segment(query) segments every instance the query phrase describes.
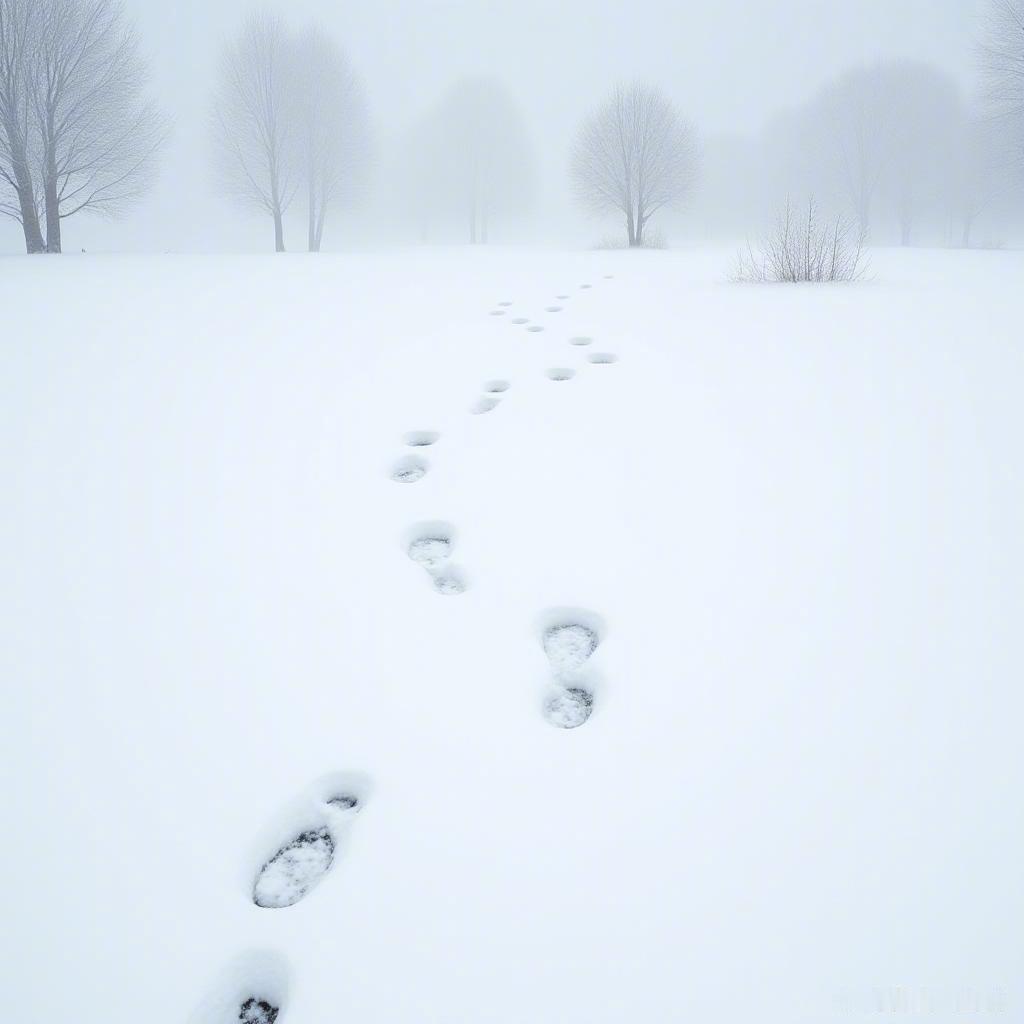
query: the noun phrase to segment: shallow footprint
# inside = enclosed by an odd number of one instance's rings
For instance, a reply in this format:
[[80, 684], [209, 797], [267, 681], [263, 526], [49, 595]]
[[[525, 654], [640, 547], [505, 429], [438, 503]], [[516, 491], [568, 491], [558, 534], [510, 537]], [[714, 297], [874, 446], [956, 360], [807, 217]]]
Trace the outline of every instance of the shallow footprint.
[[421, 458], [411, 455], [402, 458], [395, 463], [391, 473], [391, 479], [397, 482], [410, 483], [418, 481], [426, 475], [428, 468], [427, 462]]
[[554, 381], [564, 381], [572, 379], [575, 375], [575, 370], [568, 368], [551, 368], [545, 371], [548, 378]]
[[499, 399], [491, 397], [485, 396], [477, 400], [477, 402], [470, 408], [470, 412], [475, 415], [486, 413], [491, 411], [499, 405]]
[[587, 355], [588, 361], [594, 364], [608, 364], [615, 363], [618, 358], [614, 353], [594, 352]]
[[529, 319], [524, 317], [516, 317], [518, 318], [513, 318], [510, 322], [515, 325], [524, 325], [529, 323]]
[[491, 310], [489, 315], [494, 316], [504, 316], [506, 312], [502, 309]]
[[510, 307], [513, 303], [509, 300], [498, 302], [498, 306], [503, 307]]
[[558, 294], [560, 295], [556, 295], [556, 299], [563, 301], [569, 299], [570, 296], [567, 294]]
[[575, 336], [570, 339], [570, 344], [576, 346], [587, 346], [591, 344], [593, 339], [587, 336]]
[[546, 312], [555, 313], [562, 311], [563, 307], [555, 305], [550, 306], [544, 308]]
[[260, 869], [253, 888], [253, 903], [262, 908], [282, 908], [294, 905], [306, 896], [328, 873], [334, 862], [335, 842], [329, 830], [324, 826], [319, 829], [304, 831], [276, 852]]
[[583, 290], [589, 289], [593, 286], [589, 283], [585, 283], [580, 285], [580, 289], [585, 289]]
[[560, 729], [573, 729], [582, 726], [592, 714], [594, 699], [591, 693], [581, 687], [573, 687], [556, 692], [546, 701], [544, 709], [545, 717], [550, 724]]
[[243, 1002], [239, 1008], [238, 1020], [246, 1024], [273, 1024], [277, 1021], [280, 1009], [263, 999], [258, 1000], [251, 996]]
[[411, 447], [424, 447], [433, 445], [439, 440], [440, 434], [433, 431], [410, 431], [405, 434], [404, 438], [405, 444]]
[[542, 635], [542, 646], [553, 670], [560, 676], [572, 675], [580, 671], [597, 648], [600, 640], [597, 630], [586, 624], [578, 622], [565, 622], [547, 627]]
[[443, 595], [455, 595], [465, 593], [467, 586], [464, 576], [458, 569], [451, 568], [438, 572], [431, 572], [434, 590]]
[[188, 1018], [188, 1024], [272, 1024], [283, 1021], [287, 1014], [289, 982], [287, 962], [275, 951], [251, 950], [236, 957], [221, 973], [213, 988]]
[[453, 529], [447, 523], [419, 523], [410, 533], [406, 550], [410, 559], [427, 569], [436, 568], [449, 559], [454, 549]]
[[527, 327], [526, 330], [530, 332], [535, 333], [540, 332], [544, 330], [543, 326], [534, 324]]
[[510, 384], [507, 380], [495, 379], [486, 382], [483, 390], [488, 393], [493, 394], [498, 394], [506, 392], [509, 388]]

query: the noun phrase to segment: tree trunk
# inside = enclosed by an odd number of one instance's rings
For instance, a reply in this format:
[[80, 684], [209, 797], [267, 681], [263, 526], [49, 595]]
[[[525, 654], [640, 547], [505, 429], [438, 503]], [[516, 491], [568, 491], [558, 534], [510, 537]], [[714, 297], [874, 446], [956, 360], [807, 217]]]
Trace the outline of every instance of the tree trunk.
[[313, 252], [319, 252], [319, 241], [317, 235], [317, 223], [318, 219], [316, 203], [316, 192], [313, 180], [311, 175], [308, 188], [308, 251]]
[[326, 202], [322, 197], [318, 214], [315, 232], [315, 251], [320, 253], [321, 249], [326, 215]]
[[36, 254], [46, 252], [46, 247], [42, 235], [37, 210], [30, 185], [26, 196], [26, 189], [19, 187], [17, 190], [27, 254]]
[[283, 224], [283, 219], [281, 211], [279, 207], [275, 207], [273, 215], [274, 217], [275, 239], [275, 251], [279, 253], [285, 252]]
[[974, 216], [969, 215], [965, 215], [963, 222], [962, 230], [961, 247], [965, 249], [969, 249], [971, 244], [971, 236]]
[[41, 231], [33, 184], [24, 148], [18, 141], [18, 133], [8, 125], [7, 130], [7, 137], [10, 143], [13, 171], [27, 253], [32, 254], [44, 252], [45, 246]]
[[62, 249], [61, 230], [59, 207], [59, 200], [57, 192], [57, 175], [54, 157], [51, 151], [47, 157], [46, 164], [44, 190], [46, 225], [47, 232], [46, 239], [46, 252], [51, 253], [61, 253]]
[[636, 244], [636, 236], [634, 219], [634, 215], [631, 202], [627, 212], [627, 227], [628, 245], [633, 248]]
[[635, 247], [643, 247], [643, 233], [646, 223], [646, 218], [642, 210], [638, 210], [635, 233]]

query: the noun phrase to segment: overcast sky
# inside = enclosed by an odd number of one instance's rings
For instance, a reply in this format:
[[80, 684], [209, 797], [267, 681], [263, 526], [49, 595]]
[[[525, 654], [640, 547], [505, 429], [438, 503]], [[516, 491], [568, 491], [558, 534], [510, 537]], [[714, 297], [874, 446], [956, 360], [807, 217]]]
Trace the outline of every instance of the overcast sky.
[[[800, 102], [836, 72], [852, 64], [901, 55], [931, 61], [949, 69], [970, 89], [981, 0], [555, 0], [272, 0], [265, 4], [298, 26], [316, 18], [338, 37], [365, 83], [376, 133], [383, 141], [396, 133], [458, 77], [481, 72], [497, 75], [520, 103], [537, 151], [546, 202], [562, 202], [568, 140], [581, 115], [618, 79], [641, 75], [665, 88], [704, 133], [755, 131], [775, 109]], [[122, 223], [76, 219], [65, 228], [66, 248], [235, 249], [258, 245], [266, 228], [255, 216], [239, 216], [212, 192], [206, 118], [219, 47], [254, 7], [252, 0], [125, 0], [153, 66], [155, 93], [174, 123], [174, 135], [163, 157], [161, 181], [154, 193]], [[14, 252], [21, 246], [16, 224], [0, 226], [0, 246]]]

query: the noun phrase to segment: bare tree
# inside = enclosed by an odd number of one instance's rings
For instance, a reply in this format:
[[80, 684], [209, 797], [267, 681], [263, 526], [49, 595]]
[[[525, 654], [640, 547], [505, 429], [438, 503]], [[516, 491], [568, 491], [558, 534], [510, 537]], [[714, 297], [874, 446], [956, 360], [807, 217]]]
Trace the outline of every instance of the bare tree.
[[980, 55], [984, 82], [987, 113], [1000, 128], [1003, 135], [1005, 151], [1010, 162], [1017, 165], [1024, 163], [1024, 0], [989, 0], [987, 24]]
[[856, 68], [846, 72], [826, 88], [819, 102], [825, 158], [837, 160], [839, 181], [856, 219], [860, 234], [866, 238], [870, 231], [874, 203], [891, 155], [891, 140], [894, 130], [894, 118], [890, 108], [891, 96], [884, 90], [877, 66], [873, 68]]
[[34, 132], [31, 81], [33, 56], [36, 52], [40, 28], [39, 7], [33, 0], [0, 0], [0, 212], [15, 219], [22, 225], [27, 253], [39, 253], [45, 250], [40, 224], [40, 180], [34, 172], [38, 164], [37, 137]]
[[256, 13], [248, 19], [239, 38], [224, 49], [213, 107], [213, 123], [223, 185], [229, 194], [270, 214], [274, 222], [276, 252], [284, 252], [283, 216], [296, 193], [295, 128], [290, 110], [294, 103], [295, 86], [288, 34], [281, 20], [266, 13]]
[[646, 225], [660, 209], [684, 200], [695, 188], [697, 172], [697, 149], [694, 130], [681, 117], [672, 102], [657, 89], [640, 82], [618, 85], [607, 100], [583, 122], [574, 145], [571, 163], [571, 175], [578, 197], [596, 212], [618, 210], [625, 216], [629, 246], [643, 246]]
[[864, 275], [862, 237], [853, 231], [841, 216], [823, 223], [819, 220], [814, 199], [809, 199], [805, 216], [797, 216], [788, 201], [778, 217], [773, 230], [763, 238], [756, 253], [751, 245], [740, 255], [734, 277], [736, 281], [764, 283], [830, 283], [856, 281]]
[[531, 143], [518, 108], [502, 84], [491, 77], [469, 77], [456, 82], [422, 120], [414, 125], [401, 151], [400, 187], [411, 214], [420, 223], [422, 237], [426, 237], [435, 220], [467, 230], [470, 244], [486, 243], [495, 218], [516, 216], [527, 211], [535, 195], [535, 170]]
[[366, 109], [361, 86], [342, 51], [318, 28], [314, 27], [304, 34], [296, 46], [297, 130], [295, 138], [297, 162], [305, 176], [308, 200], [308, 246], [310, 251], [320, 251], [327, 212], [333, 206], [350, 202], [357, 197], [364, 184], [369, 152]]
[[41, 151], [48, 252], [61, 252], [61, 221], [86, 209], [116, 215], [145, 192], [155, 176], [156, 156], [168, 130], [154, 104], [146, 99], [147, 69], [141, 57], [135, 31], [126, 21], [120, 0], [34, 0], [39, 9], [40, 25], [32, 79], [32, 100]]

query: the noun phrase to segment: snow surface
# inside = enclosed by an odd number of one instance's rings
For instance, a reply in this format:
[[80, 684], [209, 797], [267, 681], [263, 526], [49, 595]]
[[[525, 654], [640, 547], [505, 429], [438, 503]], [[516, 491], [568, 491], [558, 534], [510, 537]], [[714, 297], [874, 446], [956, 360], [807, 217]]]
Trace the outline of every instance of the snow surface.
[[[228, 1024], [248, 998], [280, 1008], [279, 1022], [816, 1022], [869, 1018], [878, 991], [1001, 993], [1019, 1010], [1024, 917], [1021, 721], [1024, 476], [1021, 472], [1024, 260], [1020, 253], [874, 253], [874, 281], [848, 288], [746, 287], [727, 284], [731, 252], [561, 253], [477, 248], [331, 256], [7, 259], [1, 262], [2, 673], [4, 681], [5, 1020]], [[600, 642], [582, 670], [593, 713], [580, 728], [552, 728], [544, 713], [555, 683], [543, 636], [565, 609], [596, 615]], [[251, 899], [259, 867], [303, 831], [321, 828], [338, 837], [331, 871], [294, 907], [262, 910]], [[418, 525], [445, 524], [463, 594], [443, 597], [409, 554]], [[414, 439], [426, 474], [399, 487], [390, 477]], [[569, 339], [586, 337], [619, 361], [592, 367]], [[552, 387], [550, 367], [575, 369], [573, 381]], [[495, 379], [512, 384], [500, 397], [481, 389]]]

